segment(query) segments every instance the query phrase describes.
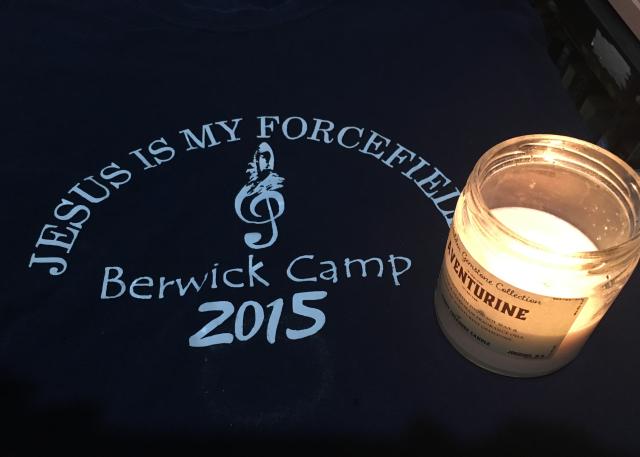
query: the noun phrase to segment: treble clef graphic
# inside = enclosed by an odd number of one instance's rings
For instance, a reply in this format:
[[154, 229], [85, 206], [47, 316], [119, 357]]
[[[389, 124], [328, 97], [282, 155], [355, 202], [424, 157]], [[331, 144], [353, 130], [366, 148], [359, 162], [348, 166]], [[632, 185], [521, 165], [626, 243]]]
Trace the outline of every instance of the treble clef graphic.
[[[271, 224], [271, 237], [262, 243], [263, 235], [257, 232], [250, 232], [245, 234], [244, 241], [251, 249], [261, 249], [266, 248], [274, 244], [278, 235], [276, 219], [284, 213], [285, 207], [284, 199], [281, 193], [276, 190], [283, 188], [284, 179], [274, 172], [274, 152], [267, 142], [261, 142], [255, 152], [252, 159], [248, 164], [247, 172], [249, 176], [249, 181], [238, 193], [235, 198], [235, 211], [239, 218], [244, 222], [251, 224]], [[248, 205], [244, 202], [250, 198]]]

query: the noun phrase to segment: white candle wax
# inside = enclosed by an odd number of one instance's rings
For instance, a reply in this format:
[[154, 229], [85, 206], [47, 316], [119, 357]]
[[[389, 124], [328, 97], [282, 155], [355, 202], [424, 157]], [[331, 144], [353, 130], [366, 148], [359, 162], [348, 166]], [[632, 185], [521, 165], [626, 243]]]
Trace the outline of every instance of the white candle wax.
[[[504, 207], [495, 209], [490, 212], [503, 224], [526, 239], [542, 245], [557, 252], [568, 253], [597, 251], [597, 247], [587, 236], [571, 224], [549, 213], [528, 208], [516, 207]], [[538, 277], [531, 275], [520, 275], [513, 284], [519, 287], [542, 295], [561, 296], [568, 298], [577, 297], [587, 297], [594, 294], [593, 288], [600, 284], [604, 279], [600, 276], [590, 276], [584, 281], [574, 279], [566, 284], [565, 279], [555, 271], [551, 279], [547, 273]], [[576, 319], [569, 332], [570, 334], [589, 326], [590, 320], [603, 304], [592, 295]], [[498, 263], [493, 266], [495, 275], [511, 279], [513, 271]], [[563, 283], [563, 287], [554, 287], [552, 283]], [[521, 266], [530, 269], [530, 264]]]

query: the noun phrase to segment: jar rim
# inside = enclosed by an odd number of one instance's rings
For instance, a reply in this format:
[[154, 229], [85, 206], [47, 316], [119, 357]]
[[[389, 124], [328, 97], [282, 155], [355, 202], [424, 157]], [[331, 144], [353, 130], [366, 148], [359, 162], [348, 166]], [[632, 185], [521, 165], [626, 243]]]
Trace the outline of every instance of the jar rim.
[[[638, 213], [634, 214], [633, 230], [629, 237], [623, 241], [607, 248], [590, 251], [559, 252], [544, 244], [538, 243], [524, 237], [506, 225], [493, 214], [485, 201], [480, 188], [480, 184], [482, 180], [481, 172], [486, 169], [491, 160], [495, 155], [509, 147], [515, 145], [548, 141], [548, 147], [579, 155], [578, 151], [565, 147], [569, 145], [581, 147], [594, 152], [611, 161], [622, 169], [632, 180], [633, 191], [640, 197], [640, 176], [632, 167], [615, 154], [595, 144], [577, 138], [554, 134], [542, 134], [531, 134], [514, 137], [501, 142], [488, 149], [480, 158], [476, 164], [470, 176], [469, 183], [472, 183], [471, 192], [473, 201], [499, 231], [522, 244], [540, 251], [551, 254], [556, 258], [573, 259], [578, 258], [586, 260], [602, 261], [620, 256], [640, 250], [640, 222]], [[619, 174], [607, 167], [616, 178]]]

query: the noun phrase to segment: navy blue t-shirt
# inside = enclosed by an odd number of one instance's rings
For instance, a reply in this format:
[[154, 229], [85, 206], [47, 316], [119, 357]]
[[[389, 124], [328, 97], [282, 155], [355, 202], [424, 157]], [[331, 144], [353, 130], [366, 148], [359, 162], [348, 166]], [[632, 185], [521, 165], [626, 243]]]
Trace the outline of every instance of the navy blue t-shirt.
[[278, 447], [304, 453], [349, 445], [359, 449], [469, 455], [482, 451], [515, 456], [555, 451], [582, 455], [637, 451], [639, 362], [636, 357], [638, 278], [636, 274], [575, 362], [551, 376], [523, 381], [495, 375], [474, 366], [455, 351], [440, 332], [433, 310], [434, 289], [456, 200], [477, 158], [493, 144], [526, 133], [555, 133], [588, 138], [546, 54], [541, 26], [528, 1], [346, 2], [140, 2], [66, 3], [55, 1], [8, 2], [1, 7], [2, 53], [2, 173], [4, 256], [0, 353], [5, 431], [9, 450], [17, 454], [44, 445], [69, 449], [89, 439], [102, 443], [97, 451], [127, 445], [149, 450], [206, 448], [210, 450]]

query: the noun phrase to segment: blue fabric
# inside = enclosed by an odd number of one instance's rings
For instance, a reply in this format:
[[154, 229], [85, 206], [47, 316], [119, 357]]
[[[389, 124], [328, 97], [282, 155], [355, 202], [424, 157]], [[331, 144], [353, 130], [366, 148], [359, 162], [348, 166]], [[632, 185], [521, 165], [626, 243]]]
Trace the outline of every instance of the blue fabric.
[[[638, 315], [638, 275], [634, 276], [575, 362], [551, 376], [521, 381], [481, 371], [458, 354], [440, 333], [433, 310], [433, 294], [455, 198], [478, 157], [491, 146], [510, 137], [532, 133], [558, 133], [590, 139], [564, 92], [546, 52], [541, 24], [527, 1], [380, 2], [346, 1], [299, 6], [274, 22], [271, 10], [228, 28], [215, 11], [199, 16], [145, 2], [76, 3], [24, 1], [2, 6], [2, 170], [4, 261], [0, 347], [7, 447], [25, 452], [41, 445], [74, 447], [87, 439], [99, 439], [108, 450], [125, 444], [144, 450], [236, 449], [282, 447], [291, 452], [331, 451], [339, 447], [373, 451], [471, 455], [483, 451], [499, 455], [539, 455], [544, 452], [591, 455], [639, 452], [636, 387], [640, 382]], [[92, 203], [73, 186], [97, 196], [105, 192], [89, 176], [108, 189], [108, 198]], [[363, 278], [360, 264], [344, 264], [355, 259], [374, 259]], [[228, 343], [207, 345], [206, 336], [221, 332]], [[400, 146], [416, 155], [412, 158], [389, 159]], [[252, 225], [240, 217], [265, 217], [269, 223]], [[233, 310], [223, 323], [205, 327], [215, 318]], [[406, 177], [421, 157], [428, 164]], [[246, 207], [258, 195], [255, 215]], [[56, 247], [51, 230], [63, 232]], [[160, 291], [161, 277], [174, 283]], [[186, 286], [191, 277], [203, 287]], [[61, 247], [74, 233], [73, 246]], [[330, 279], [333, 261], [338, 279]]]

